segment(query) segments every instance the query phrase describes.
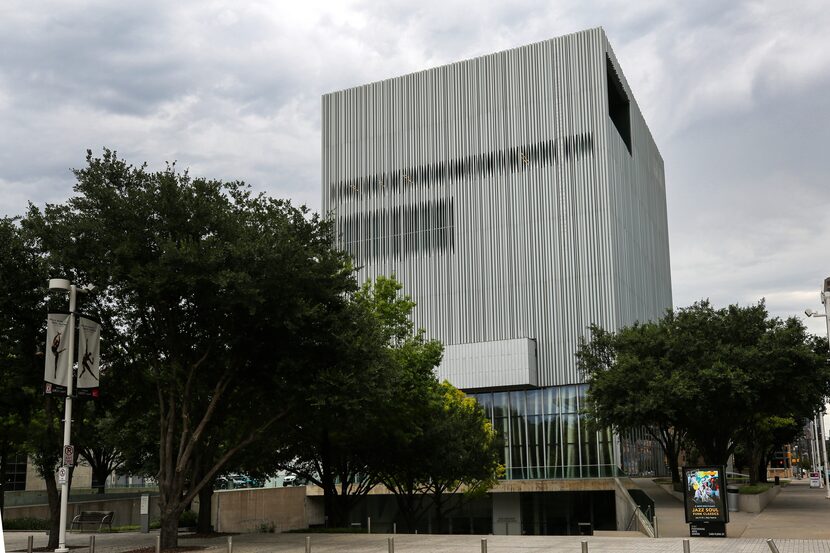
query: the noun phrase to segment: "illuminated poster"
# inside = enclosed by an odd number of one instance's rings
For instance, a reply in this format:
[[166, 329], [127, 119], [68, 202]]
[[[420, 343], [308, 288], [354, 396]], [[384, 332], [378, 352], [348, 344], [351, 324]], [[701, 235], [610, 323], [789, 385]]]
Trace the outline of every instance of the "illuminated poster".
[[686, 519], [687, 523], [704, 522], [728, 522], [728, 515], [725, 480], [723, 466], [716, 467], [685, 467], [683, 473], [683, 477]]

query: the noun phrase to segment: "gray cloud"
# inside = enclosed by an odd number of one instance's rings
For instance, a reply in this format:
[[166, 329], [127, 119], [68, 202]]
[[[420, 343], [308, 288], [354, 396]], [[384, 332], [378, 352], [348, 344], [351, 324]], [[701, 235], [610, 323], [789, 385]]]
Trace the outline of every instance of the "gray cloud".
[[[684, 305], [706, 296], [717, 303], [754, 301], [765, 296], [771, 311], [783, 317], [816, 306], [818, 285], [830, 273], [826, 242], [830, 232], [825, 145], [830, 143], [828, 86], [830, 82], [829, 14], [823, 2], [807, 0], [795, 8], [770, 0], [725, 3], [713, 0], [681, 3], [650, 1], [547, 2], [524, 0], [502, 4], [447, 0], [326, 2], [149, 2], [116, 5], [102, 0], [29, 2], [8, 0], [0, 9], [0, 214], [21, 214], [29, 200], [39, 204], [64, 200], [72, 191], [71, 167], [81, 166], [85, 150], [112, 147], [135, 164], [147, 160], [153, 168], [173, 159], [196, 175], [248, 181], [257, 189], [319, 208], [320, 94], [599, 25], [604, 25], [666, 162], [675, 304]], [[810, 321], [812, 331], [823, 332], [820, 321]]]

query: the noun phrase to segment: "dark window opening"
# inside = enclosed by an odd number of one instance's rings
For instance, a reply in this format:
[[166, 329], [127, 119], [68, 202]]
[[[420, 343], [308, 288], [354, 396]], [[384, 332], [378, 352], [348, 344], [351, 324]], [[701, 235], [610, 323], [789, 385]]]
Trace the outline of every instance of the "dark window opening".
[[607, 83], [609, 116], [628, 150], [631, 155], [630, 105], [629, 100], [611, 60], [607, 56]]

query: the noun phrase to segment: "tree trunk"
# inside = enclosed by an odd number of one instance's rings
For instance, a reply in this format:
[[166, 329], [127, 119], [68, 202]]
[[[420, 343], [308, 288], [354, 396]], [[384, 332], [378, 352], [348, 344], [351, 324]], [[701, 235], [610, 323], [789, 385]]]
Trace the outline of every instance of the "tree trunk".
[[336, 512], [335, 501], [336, 490], [331, 468], [330, 449], [330, 443], [328, 430], [324, 428], [321, 435], [320, 452], [320, 467], [321, 471], [320, 478], [324, 495], [324, 517], [335, 527], [340, 527], [341, 522]]
[[178, 526], [181, 513], [183, 509], [183, 504], [177, 509], [163, 509], [161, 515], [161, 526], [160, 530], [161, 546], [164, 550], [178, 547]]
[[92, 484], [95, 489], [97, 494], [104, 494], [105, 490], [106, 480], [110, 471], [107, 465], [98, 464], [92, 467]]
[[758, 464], [758, 481], [764, 483], [768, 482], [767, 473], [767, 462], [768, 456], [762, 453], [760, 456]]
[[668, 427], [660, 427], [659, 430], [648, 430], [649, 435], [659, 443], [662, 448], [668, 464], [673, 484], [681, 481], [680, 477], [678, 457], [679, 458], [681, 438], [675, 431]]
[[437, 532], [435, 533], [442, 534], [446, 532], [444, 532], [445, 522], [445, 517], [443, 509], [443, 493], [439, 492], [435, 492], [434, 497], [435, 512], [437, 527]]
[[213, 493], [213, 485], [209, 485], [203, 487], [199, 492], [199, 507], [197, 527], [197, 532], [200, 534], [210, 534], [213, 530], [211, 513], [212, 515], [212, 510], [211, 500]]
[[0, 519], [1, 521], [4, 514], [4, 501], [5, 485], [7, 478], [8, 448], [9, 450], [7, 441], [3, 440], [0, 444]]
[[49, 475], [42, 475], [45, 479], [50, 517], [50, 524], [49, 539], [47, 549], [53, 550], [58, 548], [59, 544], [60, 520], [60, 497], [55, 479], [54, 474]]

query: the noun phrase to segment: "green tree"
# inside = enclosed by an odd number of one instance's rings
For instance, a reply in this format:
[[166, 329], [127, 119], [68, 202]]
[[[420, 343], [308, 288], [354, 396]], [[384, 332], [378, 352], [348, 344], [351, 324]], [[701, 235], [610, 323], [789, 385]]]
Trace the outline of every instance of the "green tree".
[[[274, 425], [302, 403], [304, 386], [315, 377], [305, 362], [330, 338], [318, 330], [321, 315], [344, 301], [344, 294], [354, 289], [354, 281], [343, 254], [332, 250], [329, 224], [286, 202], [253, 195], [244, 184], [195, 179], [171, 166], [157, 173], [129, 165], [109, 150], [99, 159], [88, 153], [86, 167], [76, 171], [75, 195], [63, 205], [48, 205], [43, 213], [30, 208], [29, 223], [42, 239], [53, 267], [75, 268], [77, 279], [97, 284], [101, 301], [112, 308], [111, 327], [120, 332], [120, 350], [113, 350], [108, 370], [135, 374], [135, 396], [156, 411], [162, 545], [169, 548], [177, 545], [177, 520], [186, 507], [236, 455], [262, 439]], [[199, 469], [200, 480], [194, 480], [199, 452], [210, 446], [218, 449], [210, 467]], [[221, 416], [225, 405], [240, 406], [234, 417]]]
[[662, 447], [674, 482], [680, 482], [678, 458], [684, 442], [686, 431], [679, 423], [683, 406], [680, 383], [682, 375], [675, 371], [670, 355], [670, 338], [667, 325], [655, 323], [633, 324], [613, 334], [597, 326], [592, 326], [590, 332], [591, 340], [582, 340], [577, 355], [577, 362], [588, 383], [588, 402], [590, 419], [595, 427], [612, 428], [620, 434], [642, 428]]
[[496, 433], [482, 407], [473, 399], [454, 387], [445, 380], [440, 386], [442, 400], [438, 415], [432, 419], [433, 428], [431, 428], [433, 446], [425, 460], [428, 467], [428, 478], [421, 484], [424, 491], [429, 494], [434, 510], [438, 534], [447, 531], [446, 522], [447, 515], [461, 507], [464, 500], [480, 497], [496, 485], [498, 478], [503, 476], [504, 468], [499, 461]]
[[367, 283], [350, 296], [343, 309], [329, 312], [332, 339], [317, 361], [320, 365], [317, 379], [308, 389], [306, 407], [288, 427], [287, 447], [281, 448], [282, 467], [321, 487], [324, 492], [325, 515], [329, 524], [339, 528], [348, 524], [351, 508], [377, 484], [375, 461], [377, 450], [386, 447], [379, 439], [379, 429], [388, 424], [388, 413], [396, 407], [391, 403], [397, 368], [390, 353], [400, 334], [411, 325], [408, 318], [414, 304], [409, 298], [400, 295], [401, 284], [391, 278], [381, 276], [373, 283]]
[[0, 516], [4, 506], [4, 488], [7, 478], [7, 463], [17, 453], [24, 451], [33, 409], [39, 399], [43, 359], [35, 354], [42, 346], [47, 276], [37, 243], [21, 228], [18, 219], [2, 218], [0, 222], [0, 400]]
[[[812, 412], [828, 392], [830, 372], [825, 362], [826, 346], [809, 337], [802, 323], [794, 318], [783, 320], [769, 317], [763, 301], [746, 307], [734, 305], [718, 310], [705, 301], [667, 314], [659, 322], [623, 328], [612, 335], [594, 327], [592, 341], [582, 341], [578, 355], [578, 362], [589, 383], [589, 397], [594, 418], [599, 421], [629, 428], [637, 426], [670, 429], [679, 437], [685, 437], [709, 464], [724, 464], [742, 442], [752, 459], [754, 479], [763, 456], [773, 443], [777, 432], [804, 413]], [[670, 444], [656, 436], [671, 460], [676, 455]], [[614, 423], [615, 415], [624, 422]]]
[[435, 531], [444, 532], [446, 515], [460, 507], [464, 500], [479, 496], [491, 488], [503, 471], [498, 459], [495, 433], [480, 405], [446, 382], [440, 384], [434, 381], [425, 383], [418, 382], [410, 388], [406, 398], [400, 398], [395, 433], [389, 440], [381, 471], [382, 482], [394, 495], [405, 527], [410, 531], [417, 529], [422, 523], [424, 517], [433, 509], [436, 517]]

